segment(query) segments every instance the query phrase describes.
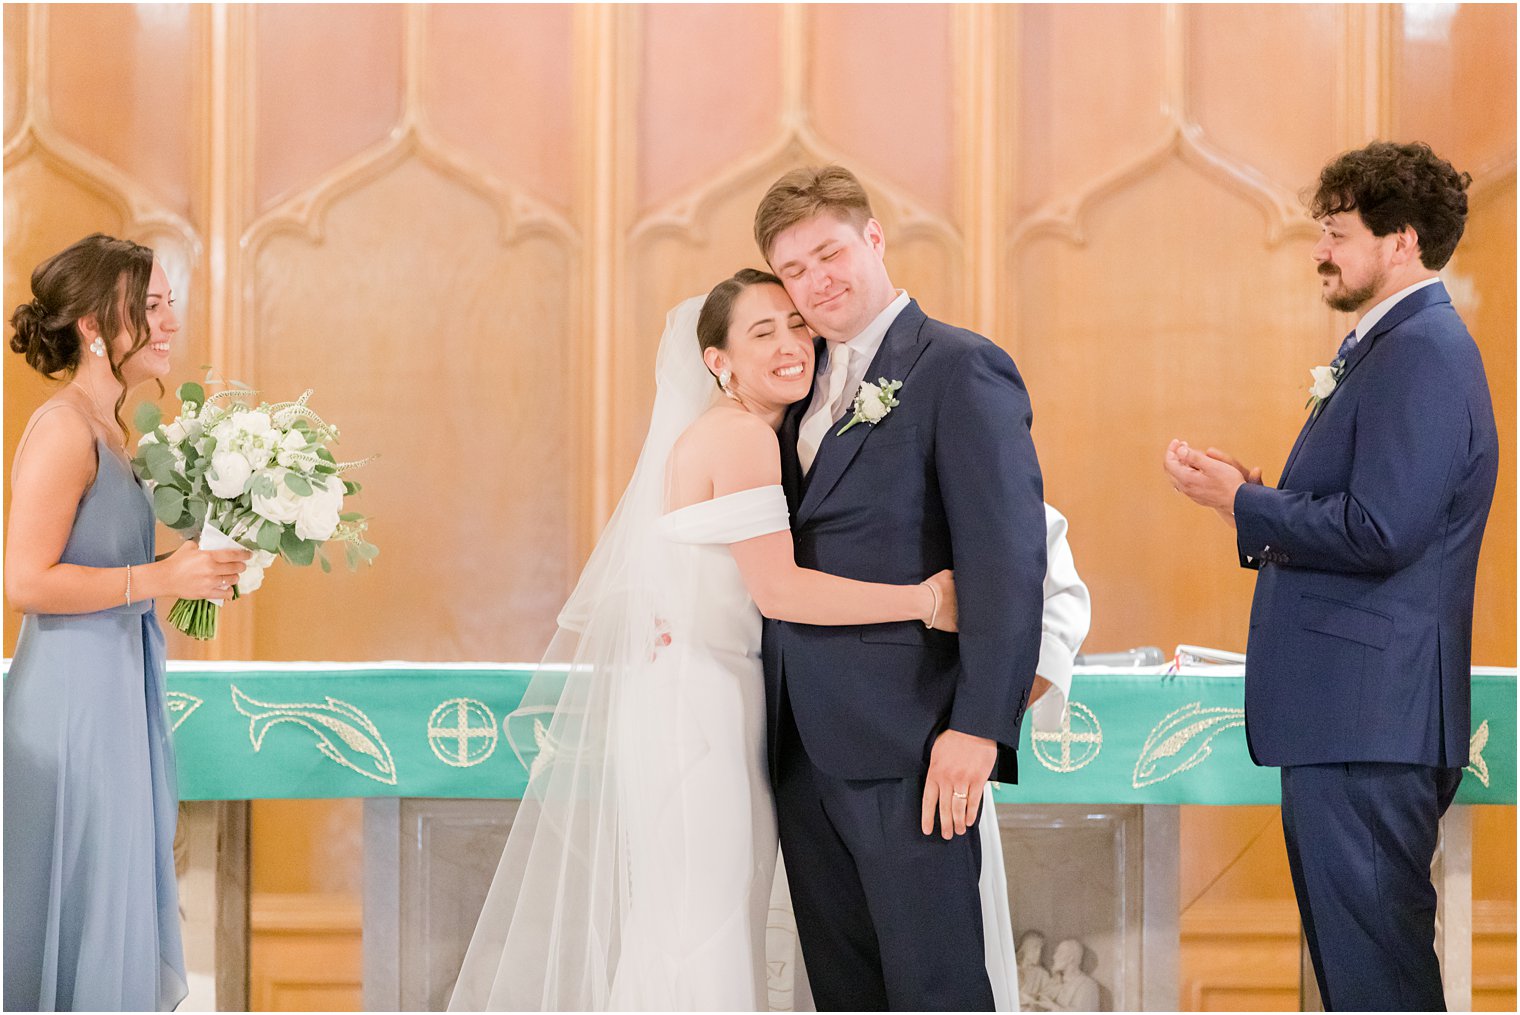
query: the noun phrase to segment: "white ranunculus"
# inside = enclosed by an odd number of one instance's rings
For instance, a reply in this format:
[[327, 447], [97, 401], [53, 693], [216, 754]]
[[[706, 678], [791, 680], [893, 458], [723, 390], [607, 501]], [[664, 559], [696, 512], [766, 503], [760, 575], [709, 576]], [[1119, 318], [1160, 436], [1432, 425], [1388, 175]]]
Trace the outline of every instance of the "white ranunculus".
[[261, 586], [264, 579], [265, 569], [273, 563], [277, 555], [271, 552], [255, 550], [250, 560], [246, 561], [246, 569], [240, 576], [236, 587], [240, 596], [246, 596], [254, 592]]
[[881, 389], [877, 386], [868, 382], [861, 385], [860, 401], [858, 411], [865, 421], [872, 424], [879, 422], [888, 413], [888, 407], [883, 400]]
[[275, 491], [273, 496], [264, 496], [255, 492], [251, 499], [251, 507], [262, 518], [280, 525], [293, 523], [299, 515], [302, 501], [306, 499], [293, 492], [284, 481], [287, 470], [280, 468], [261, 470], [261, 475], [270, 477], [274, 481]]
[[1310, 395], [1315, 399], [1322, 400], [1329, 397], [1335, 388], [1337, 383], [1334, 369], [1329, 366], [1317, 366], [1311, 369], [1312, 384], [1310, 390]]
[[255, 469], [266, 468], [274, 457], [275, 450], [272, 445], [261, 438], [256, 437], [242, 448], [242, 453], [247, 456]]
[[210, 469], [206, 474], [207, 483], [211, 491], [217, 498], [232, 499], [240, 496], [247, 481], [253, 471], [247, 459], [241, 453], [226, 451], [219, 451], [212, 456]]
[[322, 541], [329, 539], [337, 529], [343, 498], [342, 482], [333, 477], [324, 481], [318, 478], [312, 478], [313, 495], [302, 499], [300, 511], [295, 523], [297, 537]]

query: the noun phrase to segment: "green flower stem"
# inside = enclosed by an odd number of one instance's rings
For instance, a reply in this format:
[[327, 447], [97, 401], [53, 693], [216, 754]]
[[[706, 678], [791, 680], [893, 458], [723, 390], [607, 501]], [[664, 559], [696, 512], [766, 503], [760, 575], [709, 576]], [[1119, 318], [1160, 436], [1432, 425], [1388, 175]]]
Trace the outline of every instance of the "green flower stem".
[[210, 640], [216, 637], [220, 608], [205, 599], [193, 600], [179, 599], [168, 614], [168, 622], [178, 630], [196, 640]]

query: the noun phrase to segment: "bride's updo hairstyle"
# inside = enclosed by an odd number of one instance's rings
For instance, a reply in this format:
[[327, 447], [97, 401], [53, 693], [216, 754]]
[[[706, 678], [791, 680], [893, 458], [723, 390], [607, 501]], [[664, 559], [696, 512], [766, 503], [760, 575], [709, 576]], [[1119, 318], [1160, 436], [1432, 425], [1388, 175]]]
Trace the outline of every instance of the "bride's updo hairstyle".
[[[82, 239], [38, 265], [31, 274], [32, 301], [16, 306], [10, 322], [14, 332], [9, 344], [34, 369], [48, 377], [72, 376], [79, 368], [84, 343], [76, 325], [81, 318], [93, 316], [107, 342], [107, 356], [112, 373], [125, 386], [120, 367], [110, 340], [121, 332], [123, 312], [133, 343], [124, 360], [136, 354], [150, 339], [145, 307], [154, 254], [149, 247], [97, 233]], [[126, 394], [125, 389], [116, 407], [117, 423]]]
[[734, 303], [742, 292], [755, 285], [770, 284], [785, 288], [780, 279], [771, 273], [751, 268], [744, 268], [721, 282], [710, 291], [700, 311], [696, 328], [700, 349], [703, 353], [710, 348], [726, 349], [728, 331]]

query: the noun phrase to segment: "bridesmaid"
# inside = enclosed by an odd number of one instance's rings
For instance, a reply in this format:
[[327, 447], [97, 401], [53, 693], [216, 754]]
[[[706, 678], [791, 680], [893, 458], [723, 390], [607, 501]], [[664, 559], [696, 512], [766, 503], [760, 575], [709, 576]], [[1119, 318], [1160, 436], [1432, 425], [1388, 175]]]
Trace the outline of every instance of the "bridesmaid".
[[96, 233], [38, 265], [31, 277], [32, 301], [15, 308], [11, 345], [36, 371], [67, 382], [32, 414], [15, 456], [3, 582], [9, 603], [25, 614], [13, 664], [4, 685], [3, 878], [4, 1007], [25, 1010], [172, 1010], [186, 994], [172, 844], [177, 811], [174, 760], [164, 693], [164, 640], [152, 607], [154, 597], [219, 598], [243, 569], [244, 551], [203, 553], [191, 542], [155, 563], [153, 511], [129, 464], [122, 410], [131, 389], [169, 373], [171, 347], [179, 326], [165, 273], [145, 246]]

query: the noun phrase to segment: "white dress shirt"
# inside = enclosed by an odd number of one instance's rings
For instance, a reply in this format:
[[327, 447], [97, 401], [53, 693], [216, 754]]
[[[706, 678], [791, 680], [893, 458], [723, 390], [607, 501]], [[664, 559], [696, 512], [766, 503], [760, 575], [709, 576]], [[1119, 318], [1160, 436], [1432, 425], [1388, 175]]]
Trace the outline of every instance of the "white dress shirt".
[[1355, 328], [1357, 343], [1398, 303], [1418, 290], [1441, 281], [1440, 276], [1433, 276], [1402, 289], [1382, 301], [1365, 314], [1358, 322]]
[[[898, 290], [898, 296], [872, 320], [861, 333], [845, 343], [850, 349], [850, 365], [840, 404], [835, 407], [834, 418], [838, 418], [853, 401], [854, 396], [888, 329], [910, 300], [905, 290]], [[829, 373], [827, 367], [816, 376], [810, 404], [803, 417], [804, 421], [821, 407], [827, 397]], [[831, 351], [835, 344], [828, 343]]]

